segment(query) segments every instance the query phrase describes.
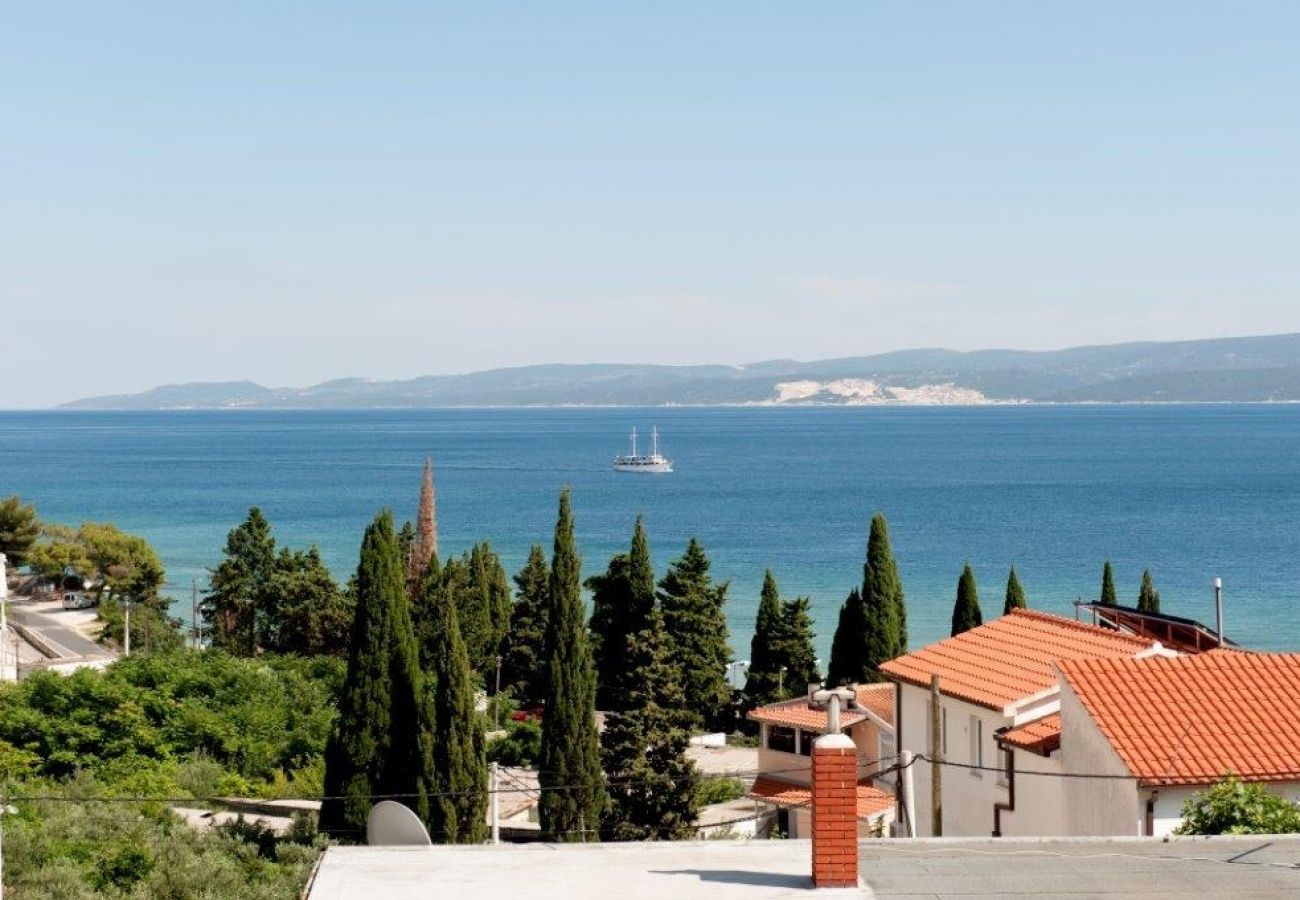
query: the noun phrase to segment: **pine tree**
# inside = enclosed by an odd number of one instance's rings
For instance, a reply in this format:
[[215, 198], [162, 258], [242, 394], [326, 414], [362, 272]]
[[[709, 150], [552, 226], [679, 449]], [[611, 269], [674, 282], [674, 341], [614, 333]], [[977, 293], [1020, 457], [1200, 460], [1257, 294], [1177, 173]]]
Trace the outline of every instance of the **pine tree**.
[[1111, 562], [1108, 560], [1104, 562], [1100, 600], [1101, 604], [1113, 606], [1117, 605], [1117, 594], [1114, 581]]
[[681, 557], [671, 563], [659, 586], [658, 598], [664, 621], [668, 658], [682, 689], [684, 708], [690, 715], [690, 728], [724, 728], [731, 723], [732, 689], [727, 677], [728, 666], [732, 656], [724, 607], [729, 587], [727, 582], [715, 584], [710, 574], [711, 563], [702, 544], [692, 536]]
[[586, 841], [596, 839], [605, 798], [595, 719], [595, 681], [581, 594], [581, 565], [575, 539], [569, 489], [561, 492], [549, 586], [545, 654], [546, 689], [539, 777], [542, 794], [539, 806], [542, 833], [553, 841]]
[[689, 718], [684, 713], [684, 697], [668, 655], [669, 646], [659, 609], [651, 609], [646, 628], [630, 636], [627, 645], [630, 666], [641, 676], [630, 690], [625, 709], [610, 716], [601, 738], [603, 766], [608, 777], [608, 803], [602, 823], [602, 836], [608, 840], [677, 840], [692, 837], [697, 808], [698, 771], [686, 754]]
[[268, 589], [275, 600], [276, 619], [274, 632], [265, 645], [278, 652], [311, 655], [329, 654], [341, 655], [347, 652], [348, 627], [354, 613], [349, 598], [336, 584], [321, 558], [317, 548], [313, 546], [307, 551], [293, 551], [286, 547], [280, 549]]
[[1017, 571], [1013, 564], [1008, 577], [1003, 615], [1008, 614], [1014, 609], [1023, 609], [1027, 607], [1025, 592], [1020, 582]]
[[873, 681], [881, 677], [871, 667], [867, 654], [869, 644], [867, 612], [859, 589], [855, 587], [841, 606], [837, 626], [833, 638], [827, 679], [828, 683], [835, 686]]
[[366, 819], [376, 795], [396, 796], [427, 822], [432, 782], [432, 712], [427, 697], [407, 601], [404, 570], [390, 511], [382, 511], [369, 526], [363, 540], [355, 585], [355, 606], [347, 671], [338, 704], [339, 711], [325, 750], [325, 799], [320, 814], [320, 830], [352, 841], [364, 834]]
[[951, 635], [955, 636], [982, 624], [982, 616], [979, 603], [977, 586], [972, 568], [968, 563], [964, 568], [958, 583], [957, 594], [952, 617]]
[[543, 650], [546, 628], [546, 610], [548, 605], [549, 569], [541, 547], [534, 544], [524, 568], [515, 575], [516, 597], [510, 616], [510, 625], [502, 667], [502, 685], [514, 699], [527, 707], [543, 703], [545, 681], [542, 675]]
[[1137, 607], [1139, 612], [1160, 613], [1160, 593], [1155, 589], [1151, 573], [1148, 569], [1143, 572]]
[[276, 543], [269, 523], [258, 507], [252, 507], [245, 521], [228, 533], [222, 562], [211, 572], [209, 593], [205, 596], [201, 610], [213, 647], [238, 655], [252, 656], [259, 645], [259, 637], [265, 636], [272, 623], [273, 612], [270, 608], [275, 597], [269, 590], [276, 564]]
[[434, 839], [450, 843], [477, 843], [484, 837], [487, 796], [485, 738], [481, 721], [475, 709], [474, 688], [468, 656], [456, 617], [456, 608], [447, 586], [432, 572], [421, 589], [431, 619], [432, 668], [430, 674], [433, 690], [433, 728], [432, 755], [434, 794], [430, 802], [429, 828]]
[[769, 568], [765, 573], [756, 620], [755, 631], [751, 641], [750, 661], [744, 690], [745, 706], [751, 709], [778, 699], [783, 661], [779, 643], [782, 631], [783, 608], [777, 584], [773, 574]]
[[41, 534], [41, 525], [34, 505], [22, 501], [20, 495], [14, 494], [0, 500], [0, 553], [6, 554], [8, 566], [15, 569], [28, 563], [28, 556]]
[[810, 613], [810, 599], [806, 597], [797, 597], [783, 605], [781, 624], [781, 639], [783, 678], [783, 696], [790, 697], [802, 694], [808, 684], [822, 682], [817, 665], [814, 646], [815, 635], [812, 629], [812, 619]]
[[632, 667], [628, 655], [628, 642], [631, 636], [646, 629], [655, 601], [653, 570], [642, 518], [637, 516], [630, 551], [613, 557], [605, 573], [587, 580], [586, 585], [593, 593], [593, 610], [590, 624], [592, 648], [597, 681], [597, 707], [602, 710], [617, 711], [627, 708], [629, 694], [638, 675]]

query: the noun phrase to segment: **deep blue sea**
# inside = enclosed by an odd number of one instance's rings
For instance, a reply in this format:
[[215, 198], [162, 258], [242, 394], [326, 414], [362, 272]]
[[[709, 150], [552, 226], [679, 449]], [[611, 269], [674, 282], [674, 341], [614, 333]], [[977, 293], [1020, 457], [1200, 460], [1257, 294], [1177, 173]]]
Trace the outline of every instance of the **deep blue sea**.
[[[316, 543], [340, 580], [354, 567], [362, 529], [380, 506], [413, 519], [424, 456], [435, 458], [440, 536], [444, 555], [489, 538], [514, 572], [534, 541], [549, 549], [559, 489], [572, 486], [585, 575], [593, 573], [628, 542], [635, 515], [644, 513], [659, 571], [696, 535], [705, 543], [718, 577], [732, 581], [729, 614], [735, 653], [745, 659], [763, 570], [772, 567], [784, 593], [810, 595], [824, 654], [844, 595], [860, 581], [868, 519], [878, 510], [887, 514], [907, 594], [913, 647], [946, 635], [957, 578], [965, 561], [975, 566], [986, 618], [1000, 613], [1008, 566], [1017, 564], [1033, 606], [1072, 615], [1072, 600], [1097, 596], [1103, 559], [1113, 560], [1122, 601], [1135, 602], [1142, 569], [1151, 567], [1166, 611], [1213, 621], [1211, 578], [1224, 578], [1227, 632], [1242, 644], [1259, 649], [1300, 649], [1300, 406], [1078, 406], [954, 408], [706, 408], [386, 411], [74, 412], [0, 412], [0, 495], [18, 492], [51, 521], [111, 520], [150, 539], [164, 559], [177, 613], [188, 618], [191, 580], [203, 585], [228, 532], [254, 504], [264, 509], [281, 541], [296, 547]], [[633, 426], [661, 429], [662, 449], [677, 462], [672, 475], [617, 474], [609, 466]]]

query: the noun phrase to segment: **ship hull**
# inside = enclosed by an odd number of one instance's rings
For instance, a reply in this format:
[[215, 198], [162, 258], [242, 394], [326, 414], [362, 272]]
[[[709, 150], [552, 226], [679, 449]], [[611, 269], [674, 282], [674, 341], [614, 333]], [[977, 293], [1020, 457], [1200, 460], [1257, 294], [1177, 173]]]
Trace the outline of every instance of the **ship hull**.
[[615, 471], [626, 472], [659, 473], [671, 473], [673, 470], [671, 460], [660, 460], [649, 462], [630, 462], [616, 461], [613, 467]]

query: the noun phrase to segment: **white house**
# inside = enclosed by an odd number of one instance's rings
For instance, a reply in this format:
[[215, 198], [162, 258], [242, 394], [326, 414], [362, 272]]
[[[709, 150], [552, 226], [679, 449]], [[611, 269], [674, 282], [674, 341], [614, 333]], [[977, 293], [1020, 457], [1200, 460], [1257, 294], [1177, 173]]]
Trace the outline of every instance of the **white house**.
[[[776, 810], [777, 827], [791, 838], [805, 838], [811, 834], [811, 750], [814, 739], [828, 730], [827, 710], [810, 704], [806, 697], [760, 706], [748, 714], [748, 719], [760, 723], [759, 773], [748, 796]], [[841, 732], [853, 738], [858, 760], [858, 785], [857, 792], [859, 833], [864, 836], [885, 831], [894, 817], [895, 798], [893, 773], [889, 769], [895, 760], [893, 718], [894, 688], [889, 684], [853, 685], [855, 698], [841, 714]]]

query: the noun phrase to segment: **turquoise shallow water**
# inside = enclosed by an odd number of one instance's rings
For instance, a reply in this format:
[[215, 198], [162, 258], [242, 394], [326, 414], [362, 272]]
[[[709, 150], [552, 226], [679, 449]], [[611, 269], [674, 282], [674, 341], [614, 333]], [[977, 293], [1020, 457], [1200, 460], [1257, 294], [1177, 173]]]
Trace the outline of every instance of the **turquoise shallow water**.
[[[163, 556], [179, 614], [187, 615], [191, 579], [203, 580], [228, 532], [253, 504], [262, 506], [282, 540], [296, 546], [316, 542], [340, 579], [353, 567], [362, 529], [378, 507], [391, 505], [400, 517], [414, 517], [423, 456], [436, 459], [441, 545], [456, 552], [482, 537], [493, 541], [512, 570], [521, 564], [532, 541], [549, 545], [558, 489], [572, 485], [585, 572], [591, 574], [628, 541], [634, 515], [645, 513], [657, 568], [661, 569], [693, 533], [704, 541], [719, 576], [732, 580], [732, 645], [745, 657], [763, 568], [772, 566], [784, 592], [811, 595], [824, 652], [843, 596], [860, 578], [866, 528], [874, 510], [888, 515], [908, 597], [913, 647], [946, 635], [957, 576], [966, 560], [976, 568], [986, 617], [1000, 612], [1007, 568], [1016, 562], [1033, 606], [1069, 614], [1075, 597], [1096, 595], [1103, 558], [1112, 558], [1123, 599], [1135, 600], [1142, 567], [1152, 567], [1166, 611], [1212, 621], [1212, 576], [1224, 577], [1229, 636], [1259, 649], [1300, 649], [1300, 406], [1084, 407], [709, 409], [613, 409], [102, 413], [80, 412], [0, 413], [0, 496], [18, 491], [51, 520], [107, 519], [148, 536]], [[609, 465], [633, 425], [659, 428], [678, 471], [667, 476], [613, 473]]]

